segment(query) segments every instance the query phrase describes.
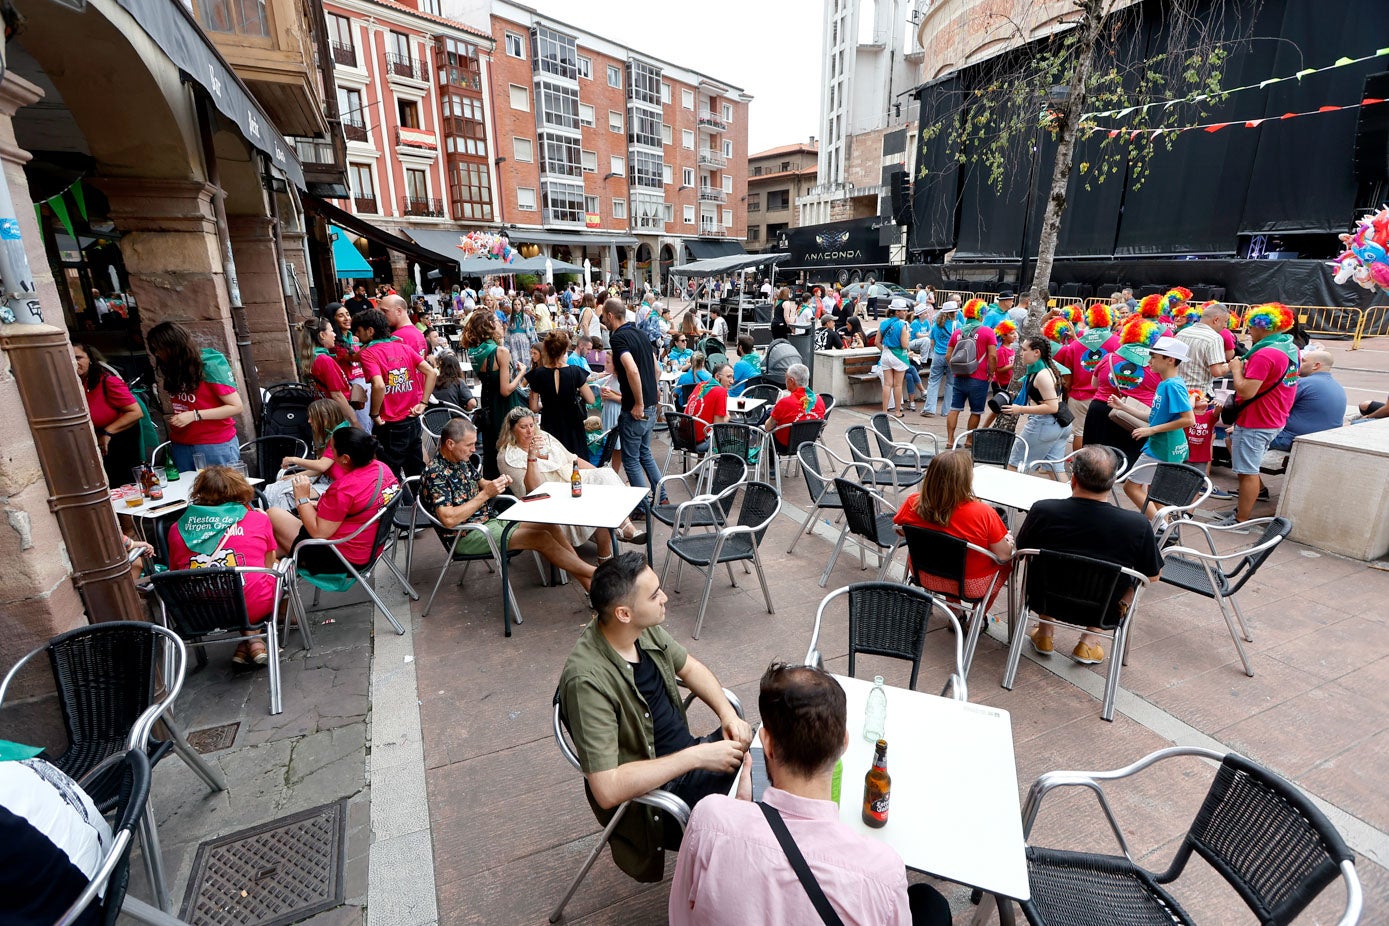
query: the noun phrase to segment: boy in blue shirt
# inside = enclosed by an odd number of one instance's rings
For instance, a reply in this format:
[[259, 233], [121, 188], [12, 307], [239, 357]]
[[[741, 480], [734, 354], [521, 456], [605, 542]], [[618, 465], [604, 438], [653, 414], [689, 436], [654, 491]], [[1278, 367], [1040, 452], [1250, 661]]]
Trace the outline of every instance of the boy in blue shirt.
[[1131, 475], [1125, 479], [1125, 492], [1146, 517], [1151, 518], [1157, 513], [1157, 505], [1150, 503], [1143, 509], [1148, 487], [1156, 471], [1155, 462], [1186, 463], [1189, 452], [1185, 431], [1195, 423], [1193, 405], [1185, 382], [1179, 374], [1179, 367], [1189, 356], [1188, 344], [1173, 337], [1162, 337], [1150, 350], [1150, 367], [1163, 378], [1155, 391], [1148, 426], [1135, 429], [1132, 434], [1135, 440], [1146, 440]]

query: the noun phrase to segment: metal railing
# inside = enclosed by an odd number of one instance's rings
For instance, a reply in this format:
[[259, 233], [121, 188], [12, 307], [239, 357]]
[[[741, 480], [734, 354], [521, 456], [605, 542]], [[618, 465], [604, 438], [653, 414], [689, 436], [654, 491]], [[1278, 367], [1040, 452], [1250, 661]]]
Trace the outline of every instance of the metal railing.
[[343, 134], [345, 139], [348, 140], [362, 142], [367, 142], [369, 139], [368, 131], [364, 123], [359, 121], [348, 118], [342, 119]]
[[700, 223], [698, 234], [702, 236], [719, 237], [723, 237], [728, 235], [728, 229], [719, 224], [710, 224]]
[[712, 112], [706, 111], [702, 111], [698, 118], [698, 126], [703, 129], [708, 129], [713, 131], [722, 132], [726, 131], [728, 127], [721, 117]]
[[703, 149], [698, 152], [697, 158], [697, 162], [700, 166], [704, 166], [721, 169], [727, 166], [727, 160], [721, 155], [711, 150]]
[[441, 198], [426, 198], [402, 196], [402, 213], [407, 216], [442, 218], [446, 216]]
[[698, 191], [698, 200], [704, 202], [725, 203], [727, 200], [727, 194], [721, 189], [710, 186], [701, 186]]
[[335, 64], [354, 68], [358, 65], [354, 46], [350, 43], [330, 41], [331, 53]]
[[355, 211], [359, 213], [369, 213], [374, 214], [378, 213], [378, 206], [377, 201], [374, 197], [354, 196], [353, 201]]
[[387, 52], [386, 57], [388, 73], [391, 75], [423, 82], [427, 80], [423, 64], [412, 57]]

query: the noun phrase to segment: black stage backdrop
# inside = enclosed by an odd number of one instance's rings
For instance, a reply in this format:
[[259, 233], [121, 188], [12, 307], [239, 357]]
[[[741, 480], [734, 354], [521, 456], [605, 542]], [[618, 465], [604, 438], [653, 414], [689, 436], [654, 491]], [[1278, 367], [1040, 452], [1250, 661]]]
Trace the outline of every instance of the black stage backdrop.
[[[1202, 121], [1235, 123], [1217, 132], [1189, 131], [1175, 137], [1171, 150], [1159, 142], [1141, 184], [1122, 168], [1088, 190], [1079, 164], [1094, 159], [1100, 136], [1082, 139], [1078, 145], [1058, 247], [1058, 257], [1083, 258], [1236, 255], [1241, 235], [1261, 233], [1340, 233], [1354, 224], [1357, 187], [1351, 164], [1358, 109], [1279, 121], [1281, 114], [1359, 102], [1365, 76], [1385, 68], [1381, 59], [1231, 95]], [[984, 167], [956, 166], [944, 142], [950, 131], [944, 128], [931, 143], [920, 142], [913, 208], [917, 223], [910, 249], [938, 256], [953, 249], [955, 260], [1006, 262], [1019, 260], [1031, 156], [1026, 140], [1000, 190], [988, 183]], [[1384, 43], [1382, 30], [1366, 28], [1363, 19], [1333, 15], [1318, 0], [1264, 0], [1250, 40], [1233, 49], [1225, 70], [1225, 85], [1239, 86], [1370, 53]], [[985, 62], [919, 91], [922, 126], [957, 118], [961, 99], [996, 73], [1000, 62]], [[1052, 174], [1054, 143], [1042, 132], [1027, 250], [1034, 255], [1045, 194]], [[1150, 55], [1168, 26], [1159, 0], [1145, 0], [1143, 25], [1132, 34], [1133, 57]], [[1244, 128], [1244, 121], [1267, 118], [1258, 128]], [[1311, 296], [1320, 286], [1298, 286]], [[1331, 304], [1355, 298], [1348, 293]]]

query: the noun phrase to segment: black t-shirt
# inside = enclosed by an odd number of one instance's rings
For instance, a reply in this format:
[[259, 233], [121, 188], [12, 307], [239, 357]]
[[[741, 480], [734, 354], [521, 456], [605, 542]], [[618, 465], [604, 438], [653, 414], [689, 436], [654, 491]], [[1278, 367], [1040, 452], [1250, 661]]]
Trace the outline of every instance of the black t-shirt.
[[368, 298], [355, 296], [344, 300], [342, 304], [354, 315], [362, 311], [372, 308], [372, 303]]
[[1162, 561], [1150, 523], [1137, 512], [1119, 508], [1107, 502], [1081, 498], [1042, 500], [1033, 505], [1017, 535], [1017, 549], [1034, 548], [1084, 556], [1128, 567], [1146, 576], [1160, 575]]
[[636, 686], [649, 707], [653, 728], [657, 756], [664, 756], [696, 744], [682, 716], [672, 703], [654, 661], [638, 646], [639, 662], [632, 664]]
[[622, 411], [630, 412], [636, 401], [625, 366], [620, 361], [624, 353], [631, 354], [638, 370], [643, 402], [647, 407], [658, 404], [658, 385], [654, 353], [650, 341], [644, 332], [629, 321], [611, 333], [610, 339], [614, 366], [622, 392]]
[[814, 332], [814, 346], [816, 350], [823, 350], [842, 349], [844, 344], [839, 332], [832, 327], [821, 327]]

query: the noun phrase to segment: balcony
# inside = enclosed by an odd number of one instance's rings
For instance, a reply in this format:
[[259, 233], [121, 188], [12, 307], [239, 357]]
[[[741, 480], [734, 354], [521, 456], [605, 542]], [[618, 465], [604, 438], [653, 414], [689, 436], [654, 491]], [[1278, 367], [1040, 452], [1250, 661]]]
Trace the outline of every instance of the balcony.
[[439, 82], [441, 86], [462, 88], [481, 92], [482, 88], [480, 76], [480, 72], [475, 69], [469, 69], [453, 66], [439, 67]]
[[698, 235], [706, 237], [724, 237], [728, 235], [729, 230], [721, 224], [715, 223], [701, 222], [698, 227]]
[[423, 63], [411, 57], [391, 53], [386, 54], [387, 76], [426, 83], [428, 79]]
[[377, 201], [374, 197], [354, 196], [353, 203], [355, 212], [360, 213], [374, 214], [378, 213], [378, 208]]
[[698, 191], [698, 199], [701, 202], [724, 203], [727, 201], [727, 194], [721, 189], [709, 186], [701, 186]]
[[349, 117], [345, 117], [342, 122], [343, 135], [346, 140], [364, 143], [369, 143], [369, 133], [363, 121]]
[[438, 147], [437, 136], [431, 131], [420, 129], [404, 127], [397, 127], [395, 135], [395, 144], [399, 147], [414, 149], [430, 152], [437, 151]]
[[442, 200], [437, 198], [425, 198], [406, 196], [402, 198], [402, 215], [417, 217], [444, 218], [445, 212]]
[[698, 128], [702, 131], [713, 133], [721, 133], [727, 131], [728, 126], [720, 116], [710, 111], [701, 111], [698, 118]]
[[332, 57], [336, 65], [357, 68], [357, 59], [354, 46], [350, 43], [331, 41], [330, 45]]
[[722, 170], [727, 166], [727, 160], [721, 155], [712, 150], [703, 149], [698, 152], [697, 159], [699, 166]]

